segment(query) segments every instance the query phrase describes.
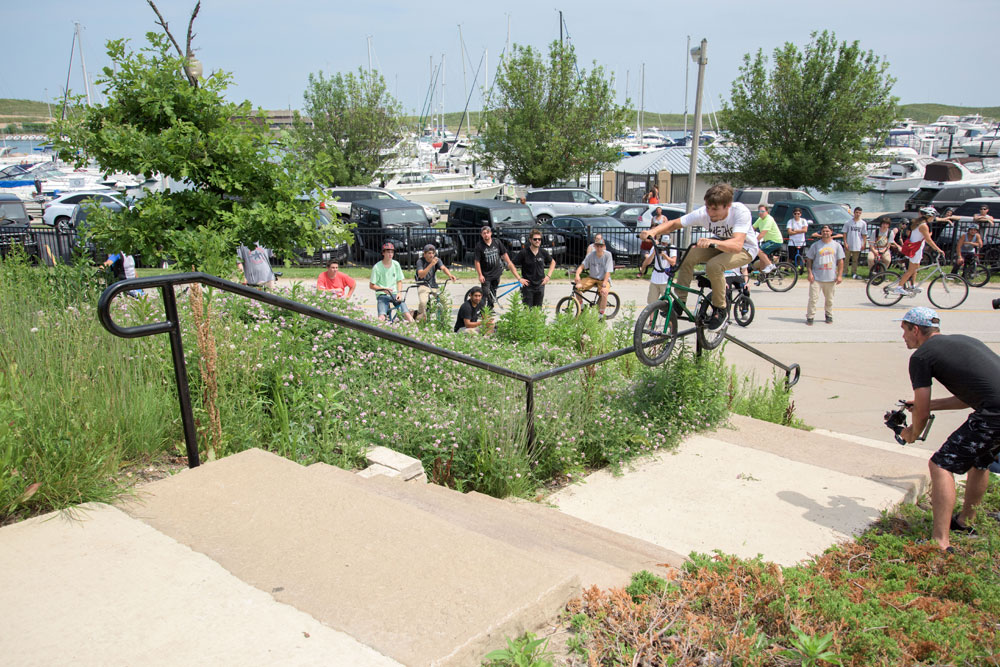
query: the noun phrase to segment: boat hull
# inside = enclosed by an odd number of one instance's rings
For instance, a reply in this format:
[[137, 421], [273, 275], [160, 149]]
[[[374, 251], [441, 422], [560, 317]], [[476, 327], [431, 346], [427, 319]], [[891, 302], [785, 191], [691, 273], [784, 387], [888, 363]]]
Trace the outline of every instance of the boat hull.
[[479, 187], [462, 187], [443, 189], [428, 189], [417, 187], [410, 188], [404, 185], [391, 186], [393, 190], [408, 200], [439, 205], [455, 200], [472, 199], [494, 199], [504, 185], [500, 183]]

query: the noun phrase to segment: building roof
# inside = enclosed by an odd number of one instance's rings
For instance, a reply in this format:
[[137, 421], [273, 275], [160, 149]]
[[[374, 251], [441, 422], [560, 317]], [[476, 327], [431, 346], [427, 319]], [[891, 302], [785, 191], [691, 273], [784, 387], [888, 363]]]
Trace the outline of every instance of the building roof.
[[[612, 169], [616, 172], [635, 174], [654, 174], [664, 170], [673, 173], [688, 173], [690, 165], [690, 145], [681, 147], [669, 147], [661, 150], [625, 158]], [[708, 147], [699, 147], [698, 156], [698, 173], [715, 173], [721, 170], [713, 162], [707, 151]], [[728, 153], [730, 149], [726, 147], [711, 147], [712, 153]]]

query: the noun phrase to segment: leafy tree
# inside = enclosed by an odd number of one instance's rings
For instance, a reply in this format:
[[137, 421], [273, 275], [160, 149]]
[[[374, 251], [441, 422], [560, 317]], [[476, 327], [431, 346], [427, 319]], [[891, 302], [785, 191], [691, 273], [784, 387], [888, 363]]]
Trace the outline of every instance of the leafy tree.
[[[281, 254], [298, 247], [313, 247], [324, 241], [316, 225], [315, 203], [302, 193], [313, 192], [313, 184], [298, 170], [288, 167], [272, 144], [272, 137], [262, 116], [253, 112], [248, 101], [237, 105], [222, 98], [231, 76], [215, 71], [198, 86], [185, 72], [186, 57], [171, 55], [168, 35], [147, 33], [149, 45], [137, 53], [128, 50], [126, 40], [111, 40], [106, 48], [115, 68], [105, 68], [98, 85], [104, 86], [107, 104], [76, 108], [67, 119], [56, 123], [56, 145], [62, 158], [81, 165], [94, 158], [104, 171], [171, 177], [190, 186], [176, 191], [147, 192], [132, 210], [115, 215], [97, 208], [88, 217], [89, 235], [105, 248], [141, 254], [148, 261], [169, 256], [185, 268], [193, 266], [217, 275], [231, 275], [235, 269], [234, 249], [241, 243], [259, 242]], [[325, 227], [323, 234], [331, 235], [341, 229]]]
[[735, 182], [753, 185], [797, 188], [812, 187], [822, 190], [858, 189], [865, 165], [884, 141], [896, 115], [898, 98], [891, 95], [894, 79], [887, 74], [888, 64], [869, 51], [863, 52], [857, 43], [837, 42], [834, 34], [825, 32], [811, 34], [812, 41], [802, 53], [792, 42], [774, 50], [772, 70], [762, 51], [745, 55], [739, 76], [733, 83], [730, 103], [725, 104], [726, 126], [737, 146], [728, 153], [715, 155]]
[[544, 63], [540, 53], [527, 46], [514, 45], [511, 56], [504, 60], [497, 75], [493, 93], [487, 101], [479, 153], [486, 168], [509, 173], [519, 182], [541, 187], [588, 172], [606, 169], [618, 161], [620, 151], [609, 142], [624, 132], [627, 111], [614, 103], [613, 80], [605, 78], [603, 69], [596, 65], [589, 73], [578, 69], [574, 47], [554, 42], [550, 45], [548, 64]]
[[311, 127], [296, 113], [292, 135], [293, 149], [304, 166], [309, 168], [317, 180], [326, 185], [366, 185], [379, 177], [381, 167], [394, 157], [392, 150], [404, 133], [401, 106], [388, 91], [381, 73], [365, 71], [359, 68], [358, 73], [336, 74], [328, 78], [321, 72], [309, 76], [309, 85], [304, 94], [305, 110], [312, 123]]

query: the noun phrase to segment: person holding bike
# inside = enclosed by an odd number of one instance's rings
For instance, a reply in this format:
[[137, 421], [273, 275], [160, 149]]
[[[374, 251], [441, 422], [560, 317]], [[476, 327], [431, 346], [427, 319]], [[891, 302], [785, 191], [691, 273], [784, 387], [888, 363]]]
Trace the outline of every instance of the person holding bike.
[[932, 239], [928, 223], [937, 216], [937, 210], [931, 206], [920, 209], [920, 216], [911, 220], [909, 230], [909, 236], [903, 240], [901, 251], [908, 259], [908, 267], [901, 277], [897, 285], [893, 288], [892, 293], [909, 296], [910, 292], [905, 286], [908, 281], [912, 280], [920, 266], [925, 243], [938, 253], [943, 254], [943, 252]]
[[[788, 245], [789, 261], [793, 263], [796, 267], [804, 266], [804, 256], [806, 244], [806, 232], [811, 221], [802, 217], [802, 210], [796, 207], [793, 211], [793, 217], [788, 220], [786, 227], [788, 234]], [[802, 269], [798, 269], [800, 274]]]
[[[676, 285], [687, 287], [692, 283], [695, 265], [705, 264], [707, 276], [711, 284], [711, 301], [714, 311], [705, 326], [711, 331], [717, 331], [725, 325], [728, 319], [726, 299], [726, 284], [724, 274], [726, 269], [739, 268], [749, 263], [758, 254], [757, 236], [753, 229], [750, 211], [743, 203], [733, 202], [733, 189], [729, 184], [721, 183], [709, 188], [704, 197], [705, 205], [679, 218], [663, 223], [641, 233], [641, 238], [653, 237], [672, 232], [682, 227], [701, 226], [709, 229], [712, 237], [699, 239], [693, 248], [689, 249], [677, 273]], [[687, 291], [677, 290], [674, 295], [682, 302], [686, 303]]]
[[[980, 340], [964, 335], [944, 335], [940, 333], [940, 318], [932, 308], [918, 307], [908, 311], [901, 320], [902, 336], [907, 348], [914, 351], [909, 361], [909, 373], [914, 396], [906, 405], [912, 414], [912, 423], [900, 432], [900, 438], [911, 444], [923, 430], [932, 411], [973, 409], [966, 421], [953, 432], [929, 460], [933, 517], [932, 537], [942, 550], [949, 550], [951, 531], [973, 533], [970, 524], [989, 484], [989, 467], [1000, 453], [1000, 357]], [[956, 500], [954, 474], [967, 474], [963, 507], [957, 515], [952, 514]], [[932, 380], [936, 380], [953, 395], [932, 400]]]
[[516, 259], [515, 263], [521, 266], [521, 294], [523, 303], [529, 307], [542, 307], [545, 285], [549, 283], [552, 274], [556, 267], [556, 263], [547, 250], [541, 247], [542, 239], [542, 233], [540, 229], [534, 227], [529, 234], [529, 244], [522, 248]]
[[493, 239], [491, 227], [484, 225], [481, 229], [481, 240], [476, 244], [474, 262], [479, 281], [483, 289], [488, 307], [492, 309], [496, 301], [496, 293], [505, 265], [508, 267], [518, 281], [524, 283], [513, 264], [503, 243], [498, 239]]
[[455, 277], [436, 254], [436, 248], [432, 243], [424, 246], [422, 256], [417, 259], [416, 266], [416, 279], [418, 295], [418, 307], [416, 319], [423, 320], [426, 316], [426, 310], [430, 294], [438, 289], [438, 285], [436, 281], [436, 274], [438, 270], [443, 270], [450, 280], [455, 281]]
[[399, 295], [402, 291], [402, 285], [404, 277], [400, 264], [393, 258], [395, 249], [393, 243], [387, 241], [382, 247], [383, 259], [374, 265], [371, 272], [369, 288], [376, 293], [378, 319], [382, 322], [386, 320], [393, 307], [397, 307], [407, 322], [413, 322], [413, 317], [406, 305], [405, 301], [400, 300]]
[[973, 223], [958, 240], [958, 255], [952, 273], [961, 274], [960, 268], [967, 263], [972, 263], [976, 260], [976, 255], [983, 246], [983, 241], [977, 224]]
[[[596, 235], [592, 245], [594, 249], [587, 254], [583, 261], [578, 267], [575, 274], [576, 291], [581, 294], [596, 287], [599, 295], [598, 308], [599, 314], [604, 318], [606, 309], [608, 294], [610, 290], [610, 280], [614, 267], [612, 253], [605, 251], [605, 243], [601, 235]], [[582, 297], [578, 294], [574, 294], [578, 306], [582, 307]], [[588, 272], [588, 277], [582, 279], [581, 274], [585, 268]]]
[[868, 264], [870, 273], [874, 272], [876, 263], [881, 264], [882, 270], [887, 270], [891, 263], [891, 252], [895, 247], [898, 251], [899, 247], [895, 242], [897, 230], [891, 227], [891, 221], [884, 217], [879, 220], [879, 229], [873, 230], [869, 243]]

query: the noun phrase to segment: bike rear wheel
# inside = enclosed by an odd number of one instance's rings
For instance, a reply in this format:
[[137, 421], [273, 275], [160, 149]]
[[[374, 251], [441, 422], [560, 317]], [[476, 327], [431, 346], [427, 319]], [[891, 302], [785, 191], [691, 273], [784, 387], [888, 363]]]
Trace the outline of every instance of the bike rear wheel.
[[732, 314], [737, 324], [744, 327], [748, 326], [753, 320], [755, 313], [755, 307], [751, 298], [745, 294], [741, 294], [733, 301], [732, 308]]
[[991, 271], [987, 265], [977, 263], [971, 266], [967, 266], [961, 275], [971, 287], [982, 287], [990, 281], [991, 275]]
[[716, 331], [711, 331], [706, 328], [706, 323], [710, 318], [710, 314], [712, 307], [710, 299], [704, 298], [701, 302], [695, 319], [696, 329], [696, 335], [701, 348], [711, 350], [716, 348], [723, 342], [728, 324], [728, 320], [721, 328]]
[[607, 297], [605, 315], [605, 319], [612, 319], [618, 314], [620, 307], [620, 300], [618, 295], [614, 292], [609, 292]]
[[928, 298], [933, 305], [941, 309], [952, 309], [957, 307], [965, 301], [968, 295], [969, 287], [965, 280], [960, 276], [955, 274], [944, 274], [933, 279], [928, 286], [927, 291]]
[[669, 357], [676, 343], [678, 323], [676, 310], [670, 312], [670, 302], [665, 300], [659, 300], [647, 305], [641, 312], [635, 324], [633, 338], [636, 357], [644, 364], [648, 366], [655, 366], [661, 364]]
[[798, 273], [794, 265], [789, 262], [780, 262], [775, 265], [775, 269], [771, 272], [767, 274], [762, 275], [769, 288], [776, 292], [787, 292], [797, 283], [798, 277]]
[[572, 297], [568, 296], [558, 300], [556, 307], [556, 312], [557, 316], [565, 314], [575, 318], [580, 312], [580, 307], [576, 300]]
[[902, 294], [897, 294], [892, 291], [898, 283], [901, 275], [895, 271], [887, 271], [871, 276], [868, 281], [866, 287], [866, 292], [867, 296], [872, 303], [878, 306], [888, 307], [898, 303], [902, 298]]

